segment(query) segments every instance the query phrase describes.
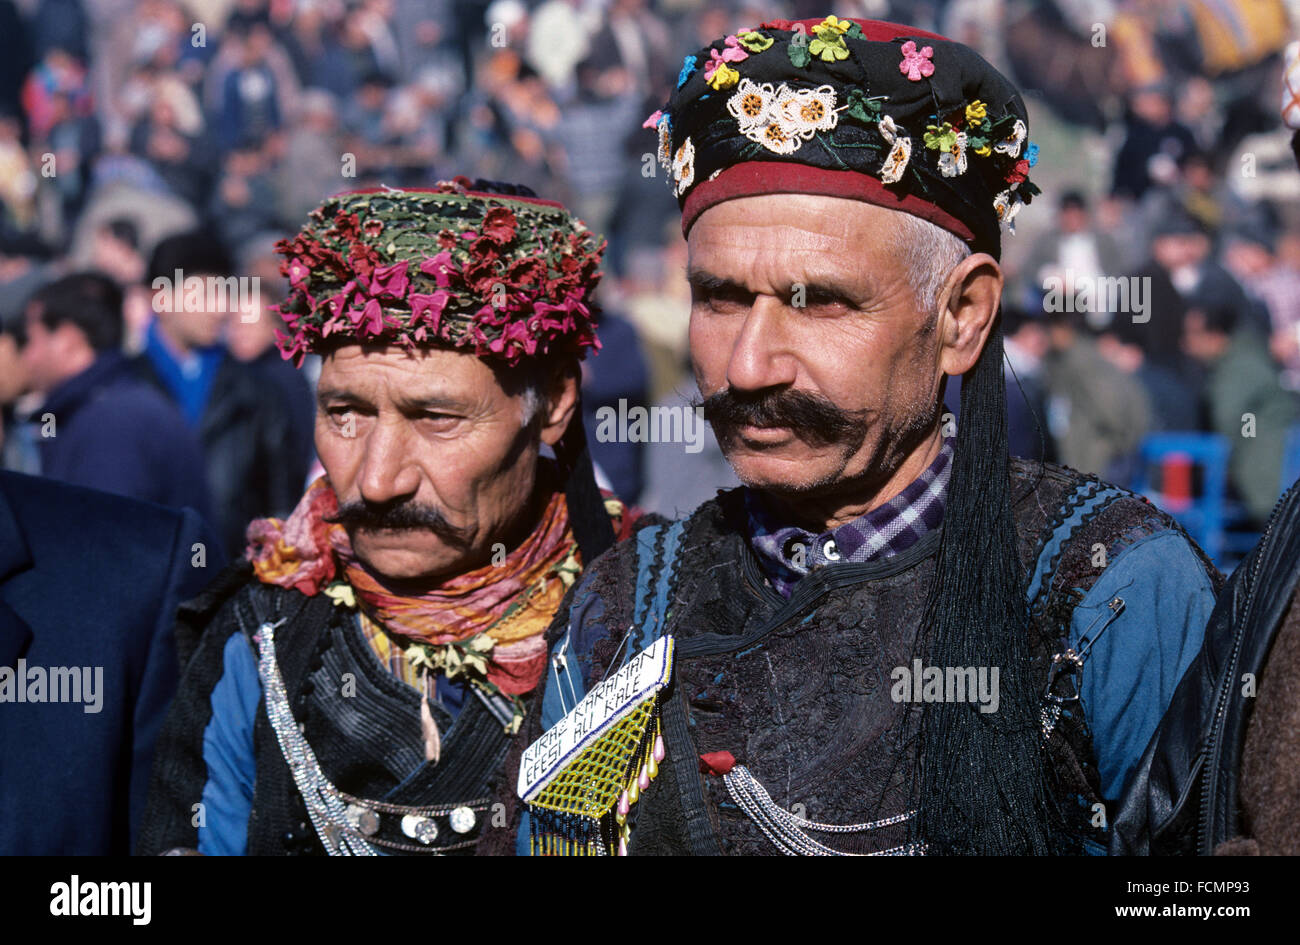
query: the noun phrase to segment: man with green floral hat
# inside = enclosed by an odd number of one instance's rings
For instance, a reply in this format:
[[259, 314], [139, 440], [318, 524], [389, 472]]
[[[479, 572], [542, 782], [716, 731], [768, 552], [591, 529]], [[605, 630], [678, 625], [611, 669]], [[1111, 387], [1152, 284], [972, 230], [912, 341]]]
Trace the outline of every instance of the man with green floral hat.
[[[1009, 458], [1001, 331], [1001, 233], [1038, 191], [1028, 178], [1037, 157], [1020, 93], [971, 48], [905, 25], [828, 17], [742, 28], [686, 58], [670, 101], [647, 120], [681, 209], [692, 297], [689, 347], [705, 414], [743, 487], [721, 493], [679, 524], [650, 526], [588, 568], [555, 623], [554, 665], [516, 787], [530, 806], [518, 849], [524, 852], [855, 855], [1102, 852], [1121, 795], [1201, 637], [1221, 577], [1176, 524], [1140, 497], [1071, 469]], [[948, 378], [961, 377], [961, 417], [945, 416], [942, 395]], [[586, 802], [592, 758], [602, 762], [600, 804]]]
[[256, 520], [248, 528], [249, 553], [183, 610], [177, 638], [189, 662], [160, 743], [140, 850], [193, 849], [206, 854], [342, 854], [474, 852], [509, 846], [491, 804], [503, 764], [545, 668], [544, 631], [581, 568], [631, 526], [631, 515], [596, 488], [581, 429], [578, 361], [597, 344], [592, 302], [603, 244], [561, 206], [498, 184], [490, 193], [460, 177], [428, 191], [380, 189], [326, 199], [299, 234], [279, 245], [291, 291], [280, 311], [287, 329], [277, 337], [285, 358], [321, 355], [315, 442], [326, 475], [312, 484], [289, 518]]

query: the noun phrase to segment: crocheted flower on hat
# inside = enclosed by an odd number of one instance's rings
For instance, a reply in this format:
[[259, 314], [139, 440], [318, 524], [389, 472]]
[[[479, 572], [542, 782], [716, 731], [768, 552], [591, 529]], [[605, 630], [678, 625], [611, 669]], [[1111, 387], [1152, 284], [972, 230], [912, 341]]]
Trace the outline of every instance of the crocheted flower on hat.
[[909, 40], [902, 45], [901, 50], [903, 59], [899, 66], [900, 71], [911, 81], [919, 81], [923, 78], [933, 75], [935, 68], [932, 58], [934, 50], [931, 46], [922, 47], [918, 50], [915, 42]]
[[[1016, 89], [972, 49], [933, 34], [890, 23], [830, 17], [822, 19], [770, 21], [719, 39], [687, 58], [670, 99], [650, 122], [659, 134], [658, 156], [683, 210], [684, 227], [715, 202], [751, 193], [800, 191], [851, 196], [923, 216], [987, 252], [1000, 253], [999, 219], [1010, 221], [1018, 208], [1040, 192], [1027, 176], [1040, 154], [1027, 141], [1026, 109]], [[845, 174], [867, 175], [890, 189], [887, 195]], [[743, 176], [726, 174], [731, 167], [754, 164]], [[781, 170], [781, 163], [802, 165], [806, 170]]]

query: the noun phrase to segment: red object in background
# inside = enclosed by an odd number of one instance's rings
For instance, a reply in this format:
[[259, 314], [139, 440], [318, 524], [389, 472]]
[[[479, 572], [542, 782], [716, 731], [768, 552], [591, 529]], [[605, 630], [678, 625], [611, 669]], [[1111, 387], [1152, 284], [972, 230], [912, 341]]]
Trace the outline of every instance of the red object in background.
[[1192, 489], [1193, 459], [1189, 454], [1176, 452], [1164, 456], [1161, 463], [1161, 492], [1164, 504], [1168, 511], [1177, 513], [1187, 510], [1190, 506], [1193, 498]]

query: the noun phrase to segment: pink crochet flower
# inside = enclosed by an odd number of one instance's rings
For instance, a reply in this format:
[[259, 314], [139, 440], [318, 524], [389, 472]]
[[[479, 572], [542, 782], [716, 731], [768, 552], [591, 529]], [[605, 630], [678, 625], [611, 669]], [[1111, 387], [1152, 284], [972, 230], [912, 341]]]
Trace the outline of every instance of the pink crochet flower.
[[914, 41], [909, 40], [902, 45], [901, 50], [903, 58], [899, 65], [900, 72], [904, 74], [912, 81], [919, 81], [924, 77], [928, 77], [934, 73], [934, 63], [930, 61], [933, 54], [933, 48], [929, 46], [918, 49]]
[[717, 70], [722, 64], [730, 62], [738, 62], [748, 58], [748, 53], [739, 47], [738, 40], [734, 34], [725, 38], [726, 48], [720, 52], [716, 49], [710, 49], [710, 60], [705, 66], [705, 81], [710, 81]]

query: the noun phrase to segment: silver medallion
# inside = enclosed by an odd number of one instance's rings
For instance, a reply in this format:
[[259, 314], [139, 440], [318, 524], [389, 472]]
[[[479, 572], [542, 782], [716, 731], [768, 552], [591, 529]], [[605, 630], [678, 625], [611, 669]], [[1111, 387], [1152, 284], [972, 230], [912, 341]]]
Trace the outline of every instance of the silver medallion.
[[404, 834], [426, 845], [430, 844], [437, 838], [438, 828], [434, 820], [428, 817], [416, 815], [405, 815], [401, 822], [401, 827]]
[[449, 819], [452, 830], [458, 834], [465, 834], [474, 828], [476, 821], [475, 811], [466, 806], [459, 806], [450, 812]]

